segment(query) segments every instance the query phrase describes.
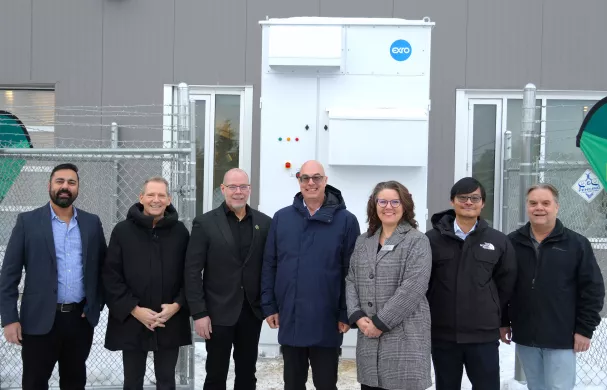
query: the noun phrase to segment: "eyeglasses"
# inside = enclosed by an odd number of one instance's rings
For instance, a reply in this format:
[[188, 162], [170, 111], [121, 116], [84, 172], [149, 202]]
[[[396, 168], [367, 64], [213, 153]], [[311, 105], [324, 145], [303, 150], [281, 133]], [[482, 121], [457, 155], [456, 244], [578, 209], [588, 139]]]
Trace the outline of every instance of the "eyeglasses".
[[472, 203], [479, 203], [482, 199], [482, 197], [478, 195], [466, 196], [468, 195], [457, 195], [456, 198], [460, 203], [465, 203], [469, 198]]
[[310, 176], [306, 175], [303, 175], [299, 176], [299, 181], [302, 183], [308, 183], [311, 178], [315, 184], [320, 184], [324, 178], [324, 176], [318, 175]]
[[226, 187], [231, 191], [233, 192], [239, 189], [243, 192], [245, 192], [249, 190], [250, 189], [250, 185], [223, 185]]
[[383, 199], [377, 199], [377, 203], [380, 207], [384, 208], [387, 207], [388, 203], [394, 208], [396, 208], [400, 206], [401, 205], [401, 201], [397, 199], [391, 200], [390, 201]]

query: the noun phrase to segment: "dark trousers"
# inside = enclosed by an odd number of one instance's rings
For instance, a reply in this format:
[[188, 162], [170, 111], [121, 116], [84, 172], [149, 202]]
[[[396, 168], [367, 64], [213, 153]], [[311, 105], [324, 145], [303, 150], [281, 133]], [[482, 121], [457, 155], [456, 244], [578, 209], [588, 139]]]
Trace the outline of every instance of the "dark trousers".
[[361, 390], [385, 390], [385, 389], [377, 387], [373, 387], [361, 384]]
[[206, 368], [206, 376], [203, 390], [225, 390], [229, 368], [232, 345], [234, 349], [233, 355], [235, 376], [234, 390], [256, 390], [256, 365], [258, 354], [258, 344], [263, 321], [256, 317], [249, 304], [245, 301], [237, 323], [232, 326], [218, 326], [211, 323], [212, 332], [209, 338], [205, 343], [207, 353]]
[[284, 390], [306, 390], [306, 384], [308, 377], [308, 372], [310, 365], [312, 369], [312, 376], [314, 385], [317, 390], [337, 390], [338, 369], [340, 348], [304, 347], [281, 346], [284, 363], [284, 370], [283, 377], [285, 385]]
[[432, 340], [432, 357], [435, 373], [436, 390], [460, 390], [463, 372], [463, 368], [465, 367], [467, 375], [472, 385], [472, 390], [500, 390], [499, 341], [484, 343], [459, 344], [451, 342]]
[[85, 389], [87, 376], [86, 367], [86, 361], [89, 355], [93, 338], [93, 329], [87, 319], [82, 317], [82, 311], [80, 309], [69, 312], [56, 312], [55, 320], [50, 332], [44, 335], [22, 335], [22, 354], [23, 366], [22, 389], [27, 390], [35, 390], [48, 389], [48, 383], [57, 362], [59, 365], [60, 389], [75, 390]]
[[[154, 370], [156, 381], [156, 389], [161, 390], [176, 389], [175, 370], [179, 354], [179, 348], [173, 348], [164, 350], [154, 351]], [[142, 390], [146, 371], [148, 351], [123, 351], [124, 379], [123, 390]]]

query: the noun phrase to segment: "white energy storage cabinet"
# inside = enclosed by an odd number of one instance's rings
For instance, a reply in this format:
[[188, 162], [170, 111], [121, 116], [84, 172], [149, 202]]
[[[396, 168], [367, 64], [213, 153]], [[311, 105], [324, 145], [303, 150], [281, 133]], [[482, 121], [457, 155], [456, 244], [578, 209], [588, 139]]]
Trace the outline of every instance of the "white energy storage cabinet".
[[[411, 191], [415, 204], [416, 218], [424, 232], [427, 210], [428, 123], [430, 106], [430, 71], [431, 33], [434, 23], [427, 18], [420, 20], [365, 18], [296, 17], [261, 21], [262, 33], [260, 175], [259, 210], [271, 216], [280, 208], [290, 205], [300, 188], [296, 177], [300, 166], [307, 160], [317, 159], [324, 165], [329, 184], [341, 190], [348, 210], [357, 216], [362, 232], [366, 231], [366, 204], [373, 188], [379, 181], [398, 180]], [[274, 355], [278, 349], [277, 332], [264, 325], [260, 342], [262, 351]], [[347, 332], [344, 341], [343, 357], [353, 357], [356, 339], [355, 332]]]

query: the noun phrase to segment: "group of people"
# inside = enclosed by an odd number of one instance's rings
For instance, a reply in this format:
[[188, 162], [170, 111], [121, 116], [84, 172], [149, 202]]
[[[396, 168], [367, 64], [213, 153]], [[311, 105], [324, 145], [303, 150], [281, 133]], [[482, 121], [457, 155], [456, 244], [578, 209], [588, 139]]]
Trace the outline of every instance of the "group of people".
[[[204, 390], [225, 389], [231, 356], [234, 362], [234, 390], [255, 389], [259, 338], [264, 319], [279, 334], [285, 390], [305, 390], [310, 366], [316, 390], [336, 390], [343, 335], [352, 328], [357, 329], [356, 366], [361, 389], [426, 389], [432, 385], [431, 361], [437, 390], [460, 389], [464, 367], [474, 389], [500, 389], [499, 344], [514, 342], [530, 389], [573, 389], [576, 375], [576, 353], [587, 351], [603, 307], [604, 283], [589, 240], [564, 226], [558, 218], [559, 198], [557, 189], [548, 183], [534, 186], [527, 191], [528, 223], [508, 235], [495, 230], [480, 216], [487, 196], [483, 185], [471, 177], [461, 179], [450, 189], [451, 209], [433, 215], [429, 232], [419, 232], [412, 196], [406, 187], [395, 181], [380, 182], [373, 190], [367, 202], [367, 231], [361, 234], [358, 219], [347, 209], [342, 193], [329, 184], [321, 162], [311, 160], [302, 165], [298, 175], [300, 190], [290, 204], [269, 217], [247, 205], [251, 188], [247, 173], [237, 168], [226, 172], [220, 187], [225, 200], [218, 208], [196, 217], [189, 233], [172, 205], [167, 180], [155, 176], [143, 183], [138, 201], [130, 207], [126, 219], [115, 226], [107, 246], [99, 217], [73, 206], [79, 191], [78, 167], [66, 163], [53, 168], [48, 187], [50, 202], [38, 209], [19, 214], [6, 251], [0, 275], [0, 317], [6, 340], [22, 346], [23, 390], [45, 389], [58, 362], [61, 389], [85, 389], [86, 367], [96, 324], [105, 305], [109, 310], [105, 348], [123, 353], [124, 389], [143, 389], [147, 355], [152, 350], [157, 389], [174, 389], [179, 347], [191, 344], [190, 316], [197, 334], [204, 339], [207, 353]], [[17, 292], [25, 268], [24, 294]]]

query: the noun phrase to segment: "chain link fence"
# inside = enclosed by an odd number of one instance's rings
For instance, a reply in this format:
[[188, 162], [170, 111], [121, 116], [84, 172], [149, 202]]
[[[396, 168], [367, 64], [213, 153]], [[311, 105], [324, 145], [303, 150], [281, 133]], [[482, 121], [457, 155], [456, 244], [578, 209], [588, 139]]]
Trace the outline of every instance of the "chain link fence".
[[[503, 162], [503, 190], [501, 226], [503, 232], [508, 233], [519, 228], [525, 213], [524, 190], [520, 182], [526, 183], [523, 175], [530, 173], [534, 182], [543, 182], [552, 184], [559, 190], [560, 206], [558, 216], [565, 226], [589, 238], [604, 279], [607, 274], [607, 194], [594, 175], [590, 166], [581, 151], [576, 146], [576, 137], [585, 115], [592, 106], [593, 102], [583, 101], [553, 101], [544, 99], [544, 103], [531, 108], [530, 112], [536, 111], [531, 123], [525, 123], [526, 119], [523, 115], [523, 126], [519, 129], [512, 130], [512, 158], [506, 158]], [[590, 350], [584, 353], [577, 354], [577, 378], [578, 386], [592, 386], [607, 387], [607, 301], [601, 313], [603, 321], [594, 333]], [[530, 135], [531, 164], [527, 166], [521, 149], [521, 136], [525, 131], [526, 124]], [[535, 97], [530, 100], [536, 102]]]
[[[125, 219], [129, 208], [136, 202], [143, 182], [151, 176], [161, 175], [170, 182], [169, 190], [182, 221], [190, 228], [195, 209], [194, 181], [195, 154], [192, 154], [187, 103], [175, 107], [151, 106], [97, 107], [35, 107], [23, 106], [1, 107], [6, 110], [0, 113], [0, 267], [3, 260], [6, 247], [18, 214], [40, 207], [50, 201], [47, 186], [52, 168], [60, 163], [71, 162], [79, 167], [80, 187], [75, 206], [99, 216], [102, 222], [107, 243], [115, 224]], [[87, 388], [122, 388], [123, 378], [122, 354], [104, 349], [108, 311], [106, 306], [95, 330], [93, 343], [87, 363]], [[0, 339], [0, 389], [20, 388], [22, 377], [21, 348], [7, 342], [1, 334]], [[194, 346], [181, 347], [176, 373], [176, 381], [179, 388], [193, 388], [194, 376]], [[153, 354], [148, 356], [145, 386], [154, 386]], [[59, 385], [57, 365], [49, 384], [53, 388]], [[51, 116], [43, 114], [45, 110], [52, 110], [55, 114]], [[23, 293], [23, 277], [18, 290]]]

